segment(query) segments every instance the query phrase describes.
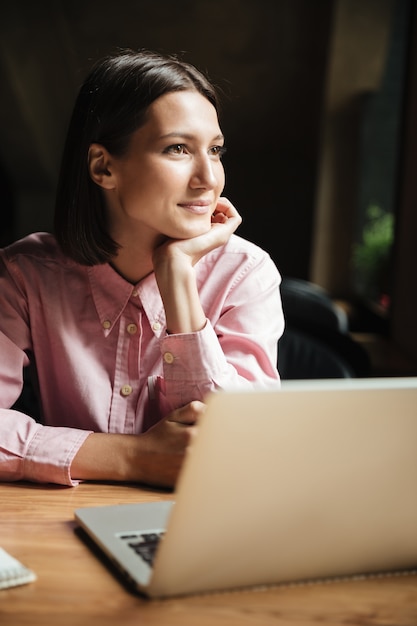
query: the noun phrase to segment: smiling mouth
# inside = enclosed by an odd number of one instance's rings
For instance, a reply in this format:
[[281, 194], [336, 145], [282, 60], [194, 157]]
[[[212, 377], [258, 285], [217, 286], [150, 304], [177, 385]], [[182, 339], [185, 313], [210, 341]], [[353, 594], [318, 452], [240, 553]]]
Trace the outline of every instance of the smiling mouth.
[[211, 212], [211, 203], [207, 202], [192, 202], [188, 203], [179, 203], [179, 206], [195, 214], [204, 215]]

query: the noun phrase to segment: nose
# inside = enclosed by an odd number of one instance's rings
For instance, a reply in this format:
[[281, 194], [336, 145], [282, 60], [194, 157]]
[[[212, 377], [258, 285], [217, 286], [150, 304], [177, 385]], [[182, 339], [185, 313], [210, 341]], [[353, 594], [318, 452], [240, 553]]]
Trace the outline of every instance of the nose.
[[202, 188], [211, 189], [216, 187], [219, 183], [219, 167], [222, 172], [223, 165], [218, 161], [214, 161], [207, 155], [202, 155], [197, 158], [195, 157], [193, 170], [190, 182], [190, 186], [194, 188]]

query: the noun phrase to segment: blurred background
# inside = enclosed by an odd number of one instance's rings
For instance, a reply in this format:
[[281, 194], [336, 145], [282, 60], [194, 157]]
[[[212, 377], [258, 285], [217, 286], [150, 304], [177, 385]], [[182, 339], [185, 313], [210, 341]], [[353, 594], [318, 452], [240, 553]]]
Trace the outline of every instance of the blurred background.
[[349, 316], [350, 330], [371, 352], [375, 372], [382, 375], [417, 374], [416, 276], [417, 264], [417, 16], [413, 0], [157, 0], [17, 0], [3, 3], [0, 27], [0, 245], [4, 245], [32, 231], [51, 230], [55, 189], [65, 134], [76, 93], [91, 65], [100, 57], [121, 48], [147, 48], [181, 55], [207, 73], [223, 92], [221, 122], [226, 138], [226, 193], [244, 217], [239, 233], [268, 250], [283, 276], [310, 281], [324, 288]]

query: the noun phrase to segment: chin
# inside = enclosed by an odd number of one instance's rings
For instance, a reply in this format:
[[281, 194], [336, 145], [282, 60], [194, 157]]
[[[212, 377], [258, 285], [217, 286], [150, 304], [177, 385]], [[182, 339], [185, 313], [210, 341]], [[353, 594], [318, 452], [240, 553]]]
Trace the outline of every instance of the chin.
[[211, 229], [211, 223], [210, 226], [197, 230], [192, 234], [190, 234], [190, 238], [192, 237], [196, 237], [200, 235], [202, 235], [210, 231]]
[[211, 229], [211, 223], [207, 224], [192, 227], [192, 228], [185, 229], [178, 235], [177, 239], [188, 239], [200, 236], [210, 231]]

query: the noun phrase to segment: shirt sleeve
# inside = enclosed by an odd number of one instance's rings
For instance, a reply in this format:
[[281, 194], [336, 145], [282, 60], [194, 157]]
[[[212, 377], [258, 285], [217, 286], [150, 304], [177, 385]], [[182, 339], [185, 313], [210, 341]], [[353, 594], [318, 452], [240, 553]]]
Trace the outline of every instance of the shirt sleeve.
[[72, 460], [80, 447], [91, 431], [61, 427], [43, 426], [30, 416], [12, 408], [18, 399], [23, 387], [23, 369], [30, 364], [28, 355], [31, 351], [30, 327], [24, 285], [18, 280], [16, 272], [12, 272], [14, 264], [7, 264], [3, 254], [0, 260], [1, 271], [0, 284], [2, 299], [2, 323], [9, 330], [7, 335], [0, 329], [0, 480], [7, 481], [25, 480], [37, 482], [48, 482], [69, 485], [77, 484], [70, 478], [70, 467]]
[[5, 481], [27, 480], [32, 482], [53, 483], [71, 486], [75, 486], [78, 482], [71, 479], [70, 472], [71, 463], [79, 448], [90, 433], [86, 431], [68, 428], [43, 426], [28, 416], [15, 410], [0, 409], [0, 435], [2, 443], [0, 447], [0, 480]]
[[70, 465], [76, 453], [90, 432], [62, 427], [50, 427], [41, 425], [29, 416], [16, 410], [10, 409], [19, 397], [23, 383], [22, 371], [28, 360], [25, 353], [0, 331], [0, 480], [7, 481], [25, 480], [37, 482], [49, 482], [72, 486], [78, 483], [70, 478]]
[[209, 392], [222, 389], [278, 386], [280, 381], [277, 366], [277, 344], [285, 326], [279, 288], [281, 278], [272, 260], [265, 254], [255, 262], [239, 268], [226, 294], [219, 316], [208, 317], [204, 329], [195, 333], [165, 336], [161, 342], [161, 348], [164, 372], [164, 392], [169, 408], [176, 408], [196, 399], [203, 400]]

